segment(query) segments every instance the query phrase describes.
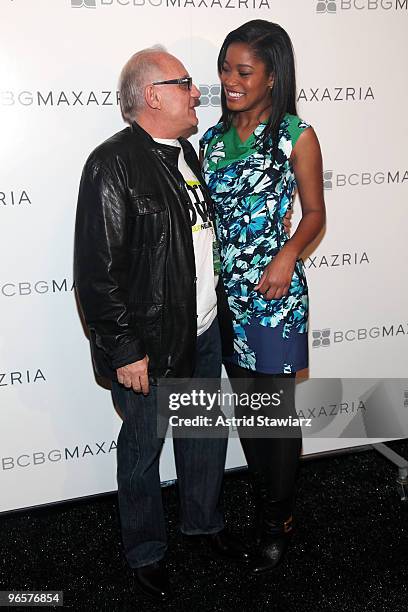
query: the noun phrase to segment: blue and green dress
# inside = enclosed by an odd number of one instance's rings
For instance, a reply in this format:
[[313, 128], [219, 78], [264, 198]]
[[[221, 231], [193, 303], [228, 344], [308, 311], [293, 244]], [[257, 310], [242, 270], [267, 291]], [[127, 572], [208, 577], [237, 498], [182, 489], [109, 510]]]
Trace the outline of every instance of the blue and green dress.
[[221, 122], [207, 130], [200, 142], [204, 155], [203, 172], [215, 206], [216, 224], [222, 264], [221, 270], [233, 324], [234, 336], [234, 351], [229, 360], [244, 368], [270, 374], [293, 373], [308, 366], [308, 291], [302, 260], [297, 260], [288, 294], [282, 298], [268, 301], [254, 288], [266, 267], [288, 239], [283, 223], [284, 216], [291, 206], [296, 188], [296, 182], [290, 158], [293, 148], [302, 132], [310, 126], [296, 116], [286, 114], [280, 126], [277, 153], [273, 159], [271, 146], [265, 150], [262, 143], [262, 134], [266, 124], [261, 123], [246, 141], [242, 143], [234, 126], [224, 133]]

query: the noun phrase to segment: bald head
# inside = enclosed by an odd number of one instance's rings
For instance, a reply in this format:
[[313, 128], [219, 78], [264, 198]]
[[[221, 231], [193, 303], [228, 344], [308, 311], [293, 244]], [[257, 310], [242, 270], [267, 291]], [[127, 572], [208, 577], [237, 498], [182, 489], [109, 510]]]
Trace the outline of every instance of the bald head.
[[119, 82], [120, 105], [123, 118], [128, 124], [136, 119], [138, 114], [143, 111], [146, 105], [145, 96], [145, 87], [154, 81], [163, 79], [163, 75], [168, 65], [176, 59], [166, 51], [164, 47], [159, 45], [137, 52], [131, 57], [122, 69]]

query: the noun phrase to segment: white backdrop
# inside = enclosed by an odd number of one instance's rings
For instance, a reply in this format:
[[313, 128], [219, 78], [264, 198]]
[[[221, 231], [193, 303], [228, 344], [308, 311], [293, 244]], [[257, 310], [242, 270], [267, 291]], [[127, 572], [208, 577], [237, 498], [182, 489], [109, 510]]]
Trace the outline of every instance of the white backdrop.
[[[78, 497], [115, 489], [115, 440], [121, 422], [112, 407], [109, 392], [95, 385], [87, 342], [78, 318], [72, 288], [72, 249], [76, 199], [81, 168], [88, 154], [98, 143], [123, 127], [115, 94], [119, 70], [133, 52], [159, 42], [182, 59], [202, 91], [199, 135], [218, 120], [220, 109], [216, 63], [217, 51], [227, 32], [251, 18], [275, 20], [288, 30], [296, 50], [300, 115], [314, 126], [322, 145], [328, 218], [326, 235], [305, 260], [311, 296], [310, 374], [322, 377], [407, 377], [408, 294], [406, 283], [407, 168], [405, 150], [408, 135], [404, 109], [408, 91], [406, 72], [408, 0], [0, 0], [0, 18], [2, 23], [0, 77], [0, 298], [1, 316], [0, 355], [0, 511]], [[306, 439], [303, 452], [308, 453], [358, 444], [360, 440]], [[162, 480], [173, 478], [174, 470], [170, 445], [166, 445], [162, 459]], [[227, 466], [242, 465], [242, 457], [237, 440], [231, 441]], [[345, 387], [348, 402], [355, 392]]]

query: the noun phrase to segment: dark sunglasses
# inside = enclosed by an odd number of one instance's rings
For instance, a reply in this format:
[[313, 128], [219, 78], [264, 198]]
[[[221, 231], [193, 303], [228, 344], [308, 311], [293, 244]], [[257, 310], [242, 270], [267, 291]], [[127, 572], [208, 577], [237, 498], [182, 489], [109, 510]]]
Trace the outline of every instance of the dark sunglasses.
[[157, 81], [152, 83], [153, 85], [157, 85], [176, 84], [182, 86], [183, 88], [187, 90], [191, 90], [192, 86], [192, 77], [183, 77], [183, 78], [160, 81]]

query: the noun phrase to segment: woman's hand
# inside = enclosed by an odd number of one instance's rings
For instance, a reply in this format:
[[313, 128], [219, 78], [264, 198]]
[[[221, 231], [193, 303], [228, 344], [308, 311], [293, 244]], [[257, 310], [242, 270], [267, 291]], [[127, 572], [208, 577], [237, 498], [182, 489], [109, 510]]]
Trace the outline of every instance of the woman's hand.
[[266, 267], [258, 284], [253, 288], [263, 294], [265, 300], [279, 299], [288, 293], [292, 278], [297, 257], [290, 249], [285, 246]]
[[288, 237], [290, 237], [291, 227], [292, 229], [292, 223], [293, 209], [289, 209], [286, 213], [283, 219], [284, 230]]

